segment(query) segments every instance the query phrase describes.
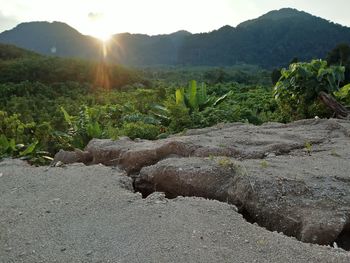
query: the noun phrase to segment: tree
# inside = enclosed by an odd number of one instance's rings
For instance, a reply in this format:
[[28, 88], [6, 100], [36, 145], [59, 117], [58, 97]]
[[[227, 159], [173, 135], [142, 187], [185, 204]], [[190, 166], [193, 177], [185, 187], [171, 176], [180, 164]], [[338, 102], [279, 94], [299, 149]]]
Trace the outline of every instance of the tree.
[[350, 83], [350, 48], [349, 44], [345, 43], [342, 43], [337, 45], [334, 49], [329, 52], [326, 59], [329, 65], [340, 65], [345, 67], [345, 71], [344, 84]]
[[339, 90], [341, 81], [344, 81], [344, 72], [345, 70], [343, 66], [328, 66], [326, 61], [320, 60], [313, 60], [309, 63], [295, 63], [290, 65], [288, 69], [282, 69], [281, 73], [281, 77], [274, 87], [274, 94], [279, 103], [282, 113], [291, 115], [291, 119], [308, 118], [327, 114], [320, 104], [319, 97], [326, 106], [334, 110], [334, 108], [327, 104], [331, 100], [323, 99], [325, 94], [331, 96], [334, 92]]
[[274, 69], [271, 74], [271, 80], [273, 85], [275, 85], [277, 83], [281, 76], [281, 70], [280, 68], [278, 69]]
[[350, 60], [350, 48], [349, 44], [345, 43], [339, 43], [334, 49], [329, 52], [326, 59], [328, 64], [331, 65], [345, 65], [349, 64]]
[[293, 64], [299, 62], [299, 59], [296, 57], [294, 57], [290, 62], [289, 64]]

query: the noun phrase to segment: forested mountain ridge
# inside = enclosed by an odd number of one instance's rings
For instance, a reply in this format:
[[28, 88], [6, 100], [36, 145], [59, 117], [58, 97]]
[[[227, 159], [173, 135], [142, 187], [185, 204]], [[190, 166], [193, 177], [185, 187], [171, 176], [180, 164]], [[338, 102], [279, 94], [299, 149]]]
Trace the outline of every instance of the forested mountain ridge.
[[39, 57], [40, 55], [34, 52], [19, 48], [15, 46], [11, 45], [4, 44], [0, 44], [0, 61], [5, 61], [17, 59], [26, 58], [32, 58]]
[[[150, 36], [142, 34], [134, 34], [124, 33], [114, 35], [109, 43], [107, 59], [112, 62], [135, 66], [176, 65], [227, 66], [239, 64], [253, 64], [269, 68], [273, 67], [286, 66], [295, 56], [301, 60], [309, 60], [313, 58], [324, 58], [328, 52], [341, 42], [350, 43], [350, 28], [339, 25], [326, 20], [295, 9], [287, 8], [270, 12], [258, 18], [241, 23], [236, 27], [226, 26], [208, 33], [192, 34], [185, 31], [179, 31], [174, 34]], [[33, 22], [19, 25], [15, 28], [0, 34], [0, 42], [12, 44], [35, 51], [42, 54], [48, 54], [69, 57], [78, 57], [92, 59], [98, 59], [101, 55], [101, 42], [93, 37], [83, 35], [66, 24], [58, 22]]]
[[14, 45], [46, 55], [51, 55], [67, 57], [96, 58], [100, 55], [100, 49], [98, 48], [100, 44], [98, 40], [90, 36], [83, 35], [75, 29], [64, 23], [58, 22], [48, 23], [50, 22], [29, 22], [20, 24], [13, 29], [4, 32], [0, 34], [0, 42]]

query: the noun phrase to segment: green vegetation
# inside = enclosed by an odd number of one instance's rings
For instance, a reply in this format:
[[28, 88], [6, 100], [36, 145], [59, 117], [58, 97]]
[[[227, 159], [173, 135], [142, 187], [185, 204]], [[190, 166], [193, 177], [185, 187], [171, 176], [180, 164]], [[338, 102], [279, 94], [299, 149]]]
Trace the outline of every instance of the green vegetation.
[[209, 96], [207, 92], [207, 87], [203, 82], [199, 88], [197, 88], [197, 81], [192, 80], [189, 85], [188, 89], [181, 88], [177, 89], [175, 93], [176, 99], [176, 104], [181, 105], [188, 108], [189, 112], [199, 111], [203, 111], [207, 108], [212, 107], [213, 108], [217, 106], [232, 94], [232, 90], [217, 99], [215, 96]]
[[223, 158], [221, 158], [217, 160], [218, 165], [219, 165], [225, 168], [229, 168], [233, 169], [234, 168], [238, 168], [239, 166], [232, 161], [232, 160], [227, 157]]
[[350, 81], [350, 45], [346, 43], [339, 43], [334, 49], [329, 52], [326, 58], [328, 64], [331, 65], [337, 65], [344, 66], [345, 70], [344, 83], [349, 83]]
[[311, 155], [312, 150], [312, 146], [311, 142], [307, 141], [306, 143], [305, 141], [305, 148], [308, 155]]
[[[336, 95], [340, 88], [340, 84], [344, 79], [345, 68], [342, 66], [328, 66], [326, 61], [320, 60], [313, 60], [309, 63], [300, 62], [291, 64], [288, 69], [282, 69], [281, 73], [281, 77], [276, 84], [274, 92], [275, 97], [279, 104], [284, 120], [288, 121], [317, 116], [322, 117], [326, 117], [330, 115], [329, 110], [317, 99], [320, 93], [323, 92]], [[343, 94], [347, 96], [347, 90], [342, 90]]]
[[[116, 139], [121, 136], [127, 136], [131, 138], [151, 139], [164, 138], [171, 134], [194, 128], [201, 128], [225, 122], [244, 122], [258, 125], [268, 121], [288, 121], [316, 116], [329, 117], [333, 114], [318, 101], [318, 93], [322, 90], [334, 96], [342, 103], [350, 103], [349, 87], [344, 80], [344, 66], [335, 64], [330, 66], [325, 61], [315, 60], [309, 63], [298, 62], [281, 71], [281, 76], [274, 89], [269, 81], [270, 72], [256, 68], [186, 68], [181, 72], [177, 69], [163, 69], [162, 73], [157, 69], [144, 70], [132, 70], [102, 62], [98, 63], [80, 60], [41, 56], [31, 52], [0, 44], [0, 158], [11, 156], [26, 159], [35, 164], [46, 164], [59, 149], [83, 149], [92, 138], [107, 138]], [[199, 82], [186, 80], [190, 77], [197, 76]], [[238, 75], [243, 72], [250, 72], [245, 74], [238, 80]]]
[[260, 163], [261, 167], [265, 169], [268, 168], [269, 165], [267, 161], [266, 160], [262, 160]]

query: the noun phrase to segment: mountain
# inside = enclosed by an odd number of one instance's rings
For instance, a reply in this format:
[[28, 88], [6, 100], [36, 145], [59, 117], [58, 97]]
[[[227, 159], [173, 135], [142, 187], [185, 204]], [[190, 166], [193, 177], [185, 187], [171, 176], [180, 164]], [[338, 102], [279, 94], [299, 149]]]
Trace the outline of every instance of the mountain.
[[96, 58], [100, 53], [100, 42], [92, 37], [83, 35], [76, 30], [65, 23], [57, 22], [50, 23], [48, 22], [31, 22], [20, 24], [13, 29], [4, 32], [0, 34], [0, 42], [9, 44], [13, 44], [19, 47], [27, 49], [46, 55], [53, 55], [69, 57]]
[[283, 8], [283, 9], [271, 11], [255, 19], [250, 20], [243, 22], [238, 26], [242, 27], [246, 27], [262, 20], [267, 20], [278, 21], [286, 19], [301, 19], [307, 17], [313, 16], [305, 12], [290, 8]]
[[151, 65], [174, 65], [178, 64], [179, 53], [184, 44], [187, 39], [192, 36], [188, 31], [179, 31], [168, 35], [160, 35], [152, 36], [137, 34], [118, 34], [113, 36], [109, 50], [110, 50], [110, 56], [113, 60], [123, 64], [144, 66]]
[[[324, 58], [328, 52], [341, 42], [350, 43], [350, 28], [343, 26], [295, 9], [285, 8], [278, 10], [272, 11], [257, 18], [243, 22], [236, 27], [226, 26], [208, 33], [192, 34], [185, 31], [179, 31], [172, 34], [151, 36], [140, 34], [132, 34], [126, 33], [114, 35], [107, 48], [108, 52], [107, 59], [112, 62], [135, 66], [178, 65], [227, 66], [244, 63], [258, 65], [269, 68], [287, 65], [290, 60], [296, 57], [300, 60], [309, 60], [313, 58]], [[98, 59], [101, 55], [101, 42], [91, 37], [82, 35], [78, 31], [63, 23], [32, 22], [19, 25], [15, 28], [0, 34], [0, 42], [12, 44], [44, 54], [52, 54], [62, 56], [71, 56], [92, 59]]]
[[256, 19], [244, 22], [240, 24], [235, 28], [228, 26], [223, 27], [218, 30], [208, 33], [195, 36], [185, 43], [179, 58], [180, 62], [198, 65], [205, 63], [211, 65], [229, 65], [239, 63], [257, 64], [265, 67], [278, 66], [284, 66], [292, 59], [296, 57], [302, 60], [309, 60], [313, 58], [324, 58], [328, 52], [341, 42], [350, 43], [350, 28], [335, 24], [328, 21], [294, 9], [283, 9], [276, 11], [272, 11]]

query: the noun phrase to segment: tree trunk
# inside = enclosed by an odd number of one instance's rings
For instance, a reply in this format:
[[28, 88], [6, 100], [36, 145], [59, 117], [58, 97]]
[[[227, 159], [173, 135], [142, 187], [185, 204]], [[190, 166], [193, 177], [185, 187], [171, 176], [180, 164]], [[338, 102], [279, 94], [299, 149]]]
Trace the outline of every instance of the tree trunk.
[[329, 108], [334, 111], [336, 117], [342, 119], [349, 119], [350, 117], [350, 111], [344, 106], [337, 101], [336, 100], [335, 98], [328, 94], [322, 91], [322, 92], [319, 93], [319, 97], [324, 104]]

